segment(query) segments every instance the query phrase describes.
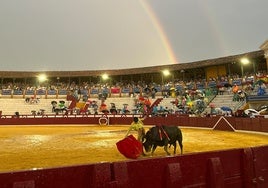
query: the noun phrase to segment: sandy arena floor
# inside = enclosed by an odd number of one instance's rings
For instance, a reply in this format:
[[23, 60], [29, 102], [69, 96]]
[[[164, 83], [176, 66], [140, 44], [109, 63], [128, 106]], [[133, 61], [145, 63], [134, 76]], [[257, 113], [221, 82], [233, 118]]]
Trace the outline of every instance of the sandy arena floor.
[[[73, 165], [106, 161], [111, 162], [129, 160], [119, 153], [116, 146], [116, 142], [124, 138], [124, 137], [129, 126], [74, 126], [58, 126], [1, 126], [0, 129], [0, 172], [52, 167]], [[198, 152], [224, 149], [266, 145], [268, 144], [268, 135], [233, 132], [197, 129], [182, 128], [184, 149], [184, 154]], [[162, 147], [157, 147], [154, 157], [166, 155]], [[140, 158], [153, 157], [149, 155]], [[180, 153], [178, 148], [176, 153]], [[136, 136], [135, 132], [132, 133]]]

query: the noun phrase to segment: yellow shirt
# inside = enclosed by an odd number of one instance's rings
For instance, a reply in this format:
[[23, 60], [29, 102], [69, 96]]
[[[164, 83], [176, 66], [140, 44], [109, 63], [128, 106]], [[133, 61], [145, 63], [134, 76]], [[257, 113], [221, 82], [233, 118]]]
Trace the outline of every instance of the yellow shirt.
[[128, 136], [129, 132], [133, 130], [136, 131], [137, 131], [142, 128], [143, 128], [143, 124], [144, 125], [141, 119], [139, 119], [139, 121], [137, 123], [133, 122], [132, 121], [131, 125], [128, 130], [126, 136]]
[[143, 128], [143, 122], [139, 120], [137, 123], [133, 122], [132, 121], [131, 125], [129, 129], [132, 130], [138, 131], [139, 129]]

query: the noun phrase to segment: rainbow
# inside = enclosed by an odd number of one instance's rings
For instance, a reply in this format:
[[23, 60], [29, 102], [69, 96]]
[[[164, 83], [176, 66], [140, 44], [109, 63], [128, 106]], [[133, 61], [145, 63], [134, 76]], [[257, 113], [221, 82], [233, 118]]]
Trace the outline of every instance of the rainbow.
[[150, 19], [160, 38], [165, 49], [169, 59], [167, 63], [171, 64], [175, 64], [178, 63], [176, 57], [169, 40], [164, 30], [164, 29], [161, 24], [154, 12], [150, 5], [145, 1], [147, 0], [139, 0], [140, 3], [142, 7], [143, 8]]
[[199, 4], [204, 15], [208, 22], [209, 29], [212, 36], [211, 36], [214, 42], [215, 40], [216, 44], [216, 45], [223, 54], [227, 55], [231, 53], [228, 49], [227, 46], [225, 38], [224, 40], [224, 35], [222, 31], [221, 30], [221, 26], [218, 24], [216, 23], [220, 23], [217, 19], [217, 18], [210, 5], [205, 1], [197, 1]]

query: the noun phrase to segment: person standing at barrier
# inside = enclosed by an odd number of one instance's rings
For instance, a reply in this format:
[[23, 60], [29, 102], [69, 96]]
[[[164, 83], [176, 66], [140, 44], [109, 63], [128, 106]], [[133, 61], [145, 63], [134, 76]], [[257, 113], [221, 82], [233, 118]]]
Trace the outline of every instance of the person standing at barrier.
[[133, 123], [132, 121], [131, 125], [128, 130], [125, 137], [127, 137], [129, 135], [130, 131], [137, 131], [138, 137], [137, 135], [137, 140], [141, 142], [142, 142], [142, 138], [145, 134], [145, 130], [143, 126], [144, 126], [143, 122], [144, 118], [142, 118], [134, 117], [133, 119]]

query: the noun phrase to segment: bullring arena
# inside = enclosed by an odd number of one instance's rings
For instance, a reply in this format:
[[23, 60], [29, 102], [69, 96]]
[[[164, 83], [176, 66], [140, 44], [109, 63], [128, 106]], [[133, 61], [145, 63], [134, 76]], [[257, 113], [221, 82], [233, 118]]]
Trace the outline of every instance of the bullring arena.
[[[67, 187], [103, 187], [107, 188], [122, 187], [169, 187], [249, 187], [268, 187], [268, 144], [267, 96], [263, 87], [267, 84], [267, 79], [264, 73], [263, 69], [267, 70], [267, 41], [262, 50], [223, 58], [180, 65], [124, 70], [106, 71], [114, 78], [108, 81], [102, 79], [99, 71], [81, 71], [67, 72], [47, 72], [50, 80], [35, 86], [31, 85], [36, 78], [37, 72], [30, 72], [25, 75], [21, 76], [21, 72], [0, 72], [2, 80], [0, 111], [0, 161], [0, 187], [26, 188]], [[155, 125], [177, 126], [181, 128], [183, 136], [183, 154], [177, 149], [177, 154], [167, 156], [162, 147], [158, 147], [153, 155], [149, 152], [145, 156], [141, 155], [136, 159], [127, 158], [119, 152], [116, 143], [123, 139], [134, 117], [145, 117], [144, 123], [146, 131], [151, 127]], [[254, 76], [249, 75], [242, 78], [235, 76], [230, 79], [214, 74], [220, 72], [230, 76], [238, 74], [240, 66], [232, 62], [237, 61], [243, 57], [253, 58], [259, 73]], [[164, 78], [159, 71], [166, 68], [173, 70], [173, 78]], [[244, 114], [250, 108], [264, 107], [262, 113], [250, 114]], [[241, 97], [238, 91], [229, 90], [233, 87], [239, 87], [239, 91], [249, 94], [246, 98]], [[131, 81], [126, 84], [122, 80], [130, 77]], [[224, 100], [229, 100], [228, 106], [222, 106]], [[231, 111], [225, 112], [221, 107], [229, 107]], [[110, 110], [116, 110], [112, 104], [116, 104], [118, 108], [116, 112]], [[154, 110], [158, 105], [163, 108]], [[222, 110], [216, 110], [217, 104]], [[218, 80], [210, 79], [219, 76]], [[202, 78], [196, 76], [197, 71]], [[135, 137], [137, 132], [131, 132]], [[219, 103], [215, 100], [220, 98]], [[94, 81], [99, 82], [92, 85]], [[89, 78], [91, 83], [87, 82]]]

